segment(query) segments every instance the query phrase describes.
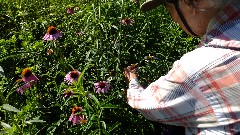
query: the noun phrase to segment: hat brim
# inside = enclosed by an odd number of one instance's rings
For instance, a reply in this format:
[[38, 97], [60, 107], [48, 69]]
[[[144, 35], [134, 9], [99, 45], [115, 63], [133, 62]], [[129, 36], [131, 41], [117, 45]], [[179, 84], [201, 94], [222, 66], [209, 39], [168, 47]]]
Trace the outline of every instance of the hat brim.
[[159, 6], [164, 4], [164, 0], [151, 0], [144, 2], [140, 7], [141, 10], [145, 12], [149, 11], [158, 7]]

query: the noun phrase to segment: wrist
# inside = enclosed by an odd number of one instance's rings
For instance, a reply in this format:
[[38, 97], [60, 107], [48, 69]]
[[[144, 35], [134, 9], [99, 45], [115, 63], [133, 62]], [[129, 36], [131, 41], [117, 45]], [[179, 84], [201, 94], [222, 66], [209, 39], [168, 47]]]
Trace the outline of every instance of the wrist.
[[132, 73], [130, 73], [129, 80], [136, 79], [137, 77], [137, 75]]

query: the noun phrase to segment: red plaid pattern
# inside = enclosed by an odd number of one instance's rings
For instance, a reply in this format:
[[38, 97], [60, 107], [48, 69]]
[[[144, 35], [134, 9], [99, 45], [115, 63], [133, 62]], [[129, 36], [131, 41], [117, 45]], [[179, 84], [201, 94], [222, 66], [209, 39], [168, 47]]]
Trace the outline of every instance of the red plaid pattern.
[[227, 5], [211, 22], [208, 29], [208, 33], [203, 38], [199, 47], [192, 51], [186, 54], [179, 60], [174, 63], [173, 68], [169, 71], [167, 75], [161, 77], [146, 88], [142, 88], [137, 79], [130, 81], [129, 87], [127, 95], [129, 105], [138, 110], [147, 118], [150, 120], [172, 125], [182, 126], [186, 127], [186, 134], [233, 134], [240, 132], [240, 51], [219, 48], [207, 47], [203, 47], [209, 45], [213, 45], [235, 47], [240, 47], [240, 0], [234, 0], [231, 4]]

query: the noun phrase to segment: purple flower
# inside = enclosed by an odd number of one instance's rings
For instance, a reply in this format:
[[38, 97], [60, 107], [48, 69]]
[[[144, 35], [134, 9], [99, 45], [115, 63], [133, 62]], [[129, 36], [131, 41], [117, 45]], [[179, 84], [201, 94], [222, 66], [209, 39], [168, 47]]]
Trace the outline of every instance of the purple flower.
[[64, 79], [65, 82], [69, 84], [67, 85], [70, 85], [74, 82], [78, 82], [78, 80], [80, 73], [78, 70], [75, 70], [68, 72]]
[[32, 72], [30, 69], [31, 68], [25, 68], [22, 72], [22, 80], [24, 83], [24, 85], [20, 87], [17, 91], [18, 92], [22, 94], [24, 93], [24, 91], [29, 89], [35, 82], [39, 80]]
[[88, 121], [87, 120], [84, 116], [80, 114], [82, 111], [82, 107], [76, 106], [72, 108], [72, 111], [71, 116], [70, 116], [68, 121], [70, 121], [74, 124], [84, 124]]
[[94, 83], [95, 88], [98, 90], [95, 92], [99, 94], [100, 92], [104, 93], [108, 93], [109, 88], [110, 90], [110, 85], [105, 81], [101, 82]]
[[135, 21], [133, 20], [128, 18], [124, 18], [126, 19], [120, 21], [120, 23], [127, 25], [126, 26], [130, 25]]
[[74, 14], [74, 7], [69, 8], [71, 7], [69, 7], [67, 10], [67, 13], [70, 14]]
[[53, 26], [50, 26], [48, 29], [46, 34], [44, 35], [43, 40], [46, 40], [44, 41], [49, 40], [56, 40], [63, 35]]

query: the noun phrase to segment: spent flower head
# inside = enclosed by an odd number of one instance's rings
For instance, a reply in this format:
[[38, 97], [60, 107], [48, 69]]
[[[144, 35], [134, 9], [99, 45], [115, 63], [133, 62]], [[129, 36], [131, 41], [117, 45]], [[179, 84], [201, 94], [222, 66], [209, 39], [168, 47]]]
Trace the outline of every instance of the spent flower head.
[[68, 72], [64, 79], [65, 82], [69, 84], [67, 85], [72, 85], [73, 82], [78, 82], [79, 76], [80, 76], [80, 72], [78, 70], [74, 70], [69, 72]]
[[46, 50], [46, 54], [49, 55], [55, 54], [54, 53], [53, 49], [49, 48]]
[[85, 35], [83, 34], [85, 33], [81, 31], [77, 31], [76, 34], [76, 35], [81, 36]]
[[146, 62], [150, 62], [150, 61], [158, 59], [158, 58], [154, 56], [148, 55], [149, 56], [145, 56], [144, 58]]
[[46, 40], [44, 41], [49, 40], [56, 40], [63, 35], [62, 34], [62, 33], [57, 30], [54, 26], [49, 26], [51, 27], [48, 27], [47, 33], [44, 35], [43, 40]]
[[97, 89], [96, 92], [97, 93], [99, 94], [100, 92], [104, 93], [108, 93], [109, 89], [110, 89], [110, 85], [105, 81], [100, 82], [94, 83], [95, 88]]
[[74, 14], [74, 7], [68, 7], [67, 12], [69, 14]]
[[73, 91], [69, 89], [66, 89], [64, 93], [64, 97], [69, 97], [73, 96]]
[[135, 21], [132, 19], [126, 18], [122, 20], [119, 22], [126, 25], [126, 26], [130, 25]]

